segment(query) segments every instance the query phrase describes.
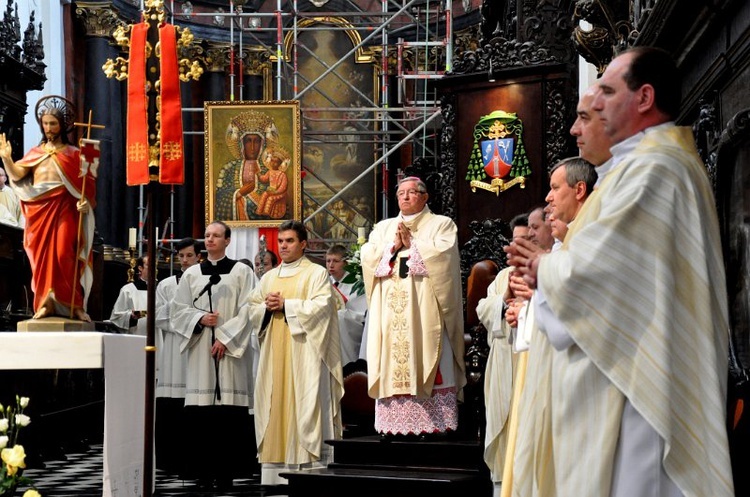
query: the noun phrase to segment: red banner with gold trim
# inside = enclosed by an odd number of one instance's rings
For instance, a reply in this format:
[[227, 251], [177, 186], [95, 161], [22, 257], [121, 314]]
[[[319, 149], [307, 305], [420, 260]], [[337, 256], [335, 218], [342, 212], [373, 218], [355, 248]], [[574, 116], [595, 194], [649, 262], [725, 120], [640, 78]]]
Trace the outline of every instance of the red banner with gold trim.
[[131, 186], [147, 184], [149, 179], [148, 121], [146, 87], [146, 48], [147, 34], [149, 26], [146, 22], [133, 25], [131, 35], [128, 86], [127, 127], [126, 156], [126, 176], [127, 184]]
[[160, 76], [161, 80], [160, 87], [161, 100], [160, 111], [160, 155], [159, 182], [165, 184], [184, 184], [183, 136], [182, 115], [180, 96], [180, 87], [175, 26], [168, 24], [164, 24], [159, 28], [160, 48]]

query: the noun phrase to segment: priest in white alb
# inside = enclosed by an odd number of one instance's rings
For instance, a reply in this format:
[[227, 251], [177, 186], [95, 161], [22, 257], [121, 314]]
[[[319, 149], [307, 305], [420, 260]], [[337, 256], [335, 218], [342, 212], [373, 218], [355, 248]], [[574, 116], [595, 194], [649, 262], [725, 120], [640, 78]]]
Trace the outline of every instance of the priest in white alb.
[[136, 265], [137, 273], [132, 282], [128, 283], [121, 288], [116, 301], [111, 312], [110, 321], [124, 333], [146, 336], [147, 283], [148, 275], [148, 255], [137, 259]]
[[206, 227], [204, 238], [207, 260], [188, 268], [180, 279], [171, 309], [173, 329], [182, 336], [181, 350], [187, 357], [187, 372], [185, 396], [186, 426], [190, 426], [191, 432], [200, 433], [200, 450], [190, 455], [191, 459], [186, 462], [186, 477], [197, 479], [204, 489], [226, 490], [232, 487], [233, 479], [242, 476], [254, 465], [255, 455], [249, 410], [252, 405], [253, 390], [252, 373], [252, 355], [247, 346], [253, 325], [239, 309], [246, 303], [257, 280], [250, 267], [226, 256], [226, 249], [231, 239], [231, 230], [224, 222], [214, 221]]
[[156, 467], [167, 470], [181, 470], [183, 457], [185, 452], [184, 423], [184, 409], [187, 369], [187, 357], [179, 351], [183, 336], [176, 332], [172, 326], [171, 305], [183, 272], [200, 261], [199, 243], [192, 238], [184, 238], [175, 245], [181, 271], [159, 282], [156, 289], [155, 304], [155, 342], [157, 349], [156, 374], [157, 379], [156, 392], [156, 423], [155, 427]]

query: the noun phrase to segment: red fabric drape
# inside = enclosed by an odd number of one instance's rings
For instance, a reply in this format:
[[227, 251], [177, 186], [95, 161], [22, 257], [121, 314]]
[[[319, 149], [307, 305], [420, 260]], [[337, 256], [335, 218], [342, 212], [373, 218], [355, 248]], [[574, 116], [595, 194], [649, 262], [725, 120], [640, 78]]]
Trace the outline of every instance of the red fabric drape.
[[161, 106], [160, 110], [161, 128], [159, 182], [165, 184], [184, 184], [184, 174], [183, 133], [181, 103], [175, 27], [170, 24], [164, 24], [159, 29], [159, 34], [161, 49], [160, 67], [161, 89]]
[[127, 161], [127, 184], [132, 186], [149, 183], [148, 165], [149, 161], [148, 142], [148, 126], [146, 88], [146, 71], [145, 50], [148, 27], [148, 23], [140, 23], [133, 26], [131, 36], [128, 84], [127, 131], [126, 153]]
[[279, 255], [278, 238], [278, 228], [259, 228], [259, 236], [265, 236], [267, 250], [274, 252], [277, 256]]

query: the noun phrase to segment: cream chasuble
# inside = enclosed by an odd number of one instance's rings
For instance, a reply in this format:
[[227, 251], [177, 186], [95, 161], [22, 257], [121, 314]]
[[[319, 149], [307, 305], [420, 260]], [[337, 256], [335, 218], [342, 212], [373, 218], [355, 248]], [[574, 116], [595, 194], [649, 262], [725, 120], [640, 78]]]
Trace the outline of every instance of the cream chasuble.
[[513, 368], [514, 356], [508, 339], [511, 333], [511, 328], [505, 320], [503, 311], [504, 305], [503, 299], [509, 283], [509, 276], [515, 268], [506, 266], [496, 277], [487, 290], [487, 297], [479, 300], [476, 310], [479, 319], [486, 329], [490, 348], [485, 372], [484, 387], [486, 414], [486, 426], [484, 446], [484, 459], [491, 473], [493, 482], [499, 483], [502, 478], [507, 438], [506, 424], [510, 408], [513, 386]]
[[324, 443], [325, 439], [341, 438], [342, 431], [340, 406], [343, 390], [338, 323], [333, 291], [326, 269], [304, 257], [290, 264], [284, 263], [265, 274], [249, 300], [248, 311], [252, 320], [262, 319], [265, 314], [265, 298], [268, 293], [280, 291], [284, 299], [284, 313], [272, 312], [265, 330], [255, 326], [257, 340], [253, 340], [253, 347], [260, 347], [254, 407], [256, 434], [260, 462], [280, 465], [278, 471], [320, 461], [324, 465], [328, 456]]
[[12, 188], [8, 186], [4, 186], [0, 185], [0, 222], [12, 226], [23, 228], [25, 224], [21, 209], [19, 200]]
[[609, 496], [611, 475], [594, 476], [588, 462], [597, 461], [601, 467], [612, 466], [624, 396], [665, 442], [664, 469], [686, 497], [734, 496], [725, 423], [728, 331], [726, 291], [718, 224], [712, 191], [703, 165], [696, 152], [691, 130], [667, 124], [648, 129], [636, 149], [616, 165], [583, 206], [561, 250], [541, 258], [538, 283], [555, 315], [561, 320], [576, 343], [568, 348], [565, 392], [553, 390], [553, 411], [576, 416], [566, 420], [599, 435], [581, 440], [579, 430], [555, 432], [555, 460], [571, 461], [565, 472], [556, 467], [559, 495]]
[[[418, 429], [428, 432], [455, 429], [455, 393], [452, 400], [435, 396], [437, 389], [445, 389], [440, 395], [446, 395], [450, 386], [459, 391], [465, 384], [463, 311], [460, 278], [460, 265], [455, 224], [448, 217], [436, 215], [427, 208], [407, 221], [400, 216], [377, 223], [361, 251], [361, 257], [369, 311], [367, 354], [369, 395], [378, 400], [378, 407], [385, 405], [380, 400], [406, 396], [417, 402], [429, 402], [424, 407], [439, 417], [420, 421], [414, 426], [395, 426], [383, 432], [419, 433]], [[391, 246], [399, 222], [404, 222], [412, 234], [411, 249], [402, 251], [388, 275], [376, 276], [390, 257]], [[446, 381], [436, 385], [440, 365], [440, 379]]]

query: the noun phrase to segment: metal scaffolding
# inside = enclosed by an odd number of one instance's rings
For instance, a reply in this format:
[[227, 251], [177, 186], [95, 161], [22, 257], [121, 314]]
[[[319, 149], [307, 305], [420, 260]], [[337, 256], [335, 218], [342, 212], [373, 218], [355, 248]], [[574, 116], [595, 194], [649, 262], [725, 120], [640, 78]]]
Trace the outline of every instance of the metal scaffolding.
[[[381, 0], [378, 9], [362, 10], [352, 1], [338, 2], [348, 9], [300, 11], [297, 0], [275, 1], [275, 9], [251, 11], [246, 1], [230, 1], [229, 11], [190, 13], [192, 17], [208, 16], [224, 18], [229, 30], [230, 100], [244, 100], [243, 66], [244, 54], [251, 50], [267, 54], [272, 71], [272, 99], [277, 100], [300, 100], [303, 120], [304, 222], [321, 249], [333, 243], [349, 243], [356, 240], [358, 226], [370, 227], [374, 222], [387, 216], [392, 187], [389, 183], [395, 162], [405, 167], [418, 157], [436, 161], [436, 139], [441, 122], [439, 105], [433, 83], [452, 68], [452, 2], [443, 0]], [[365, 74], [372, 74], [371, 81], [366, 81]]]

